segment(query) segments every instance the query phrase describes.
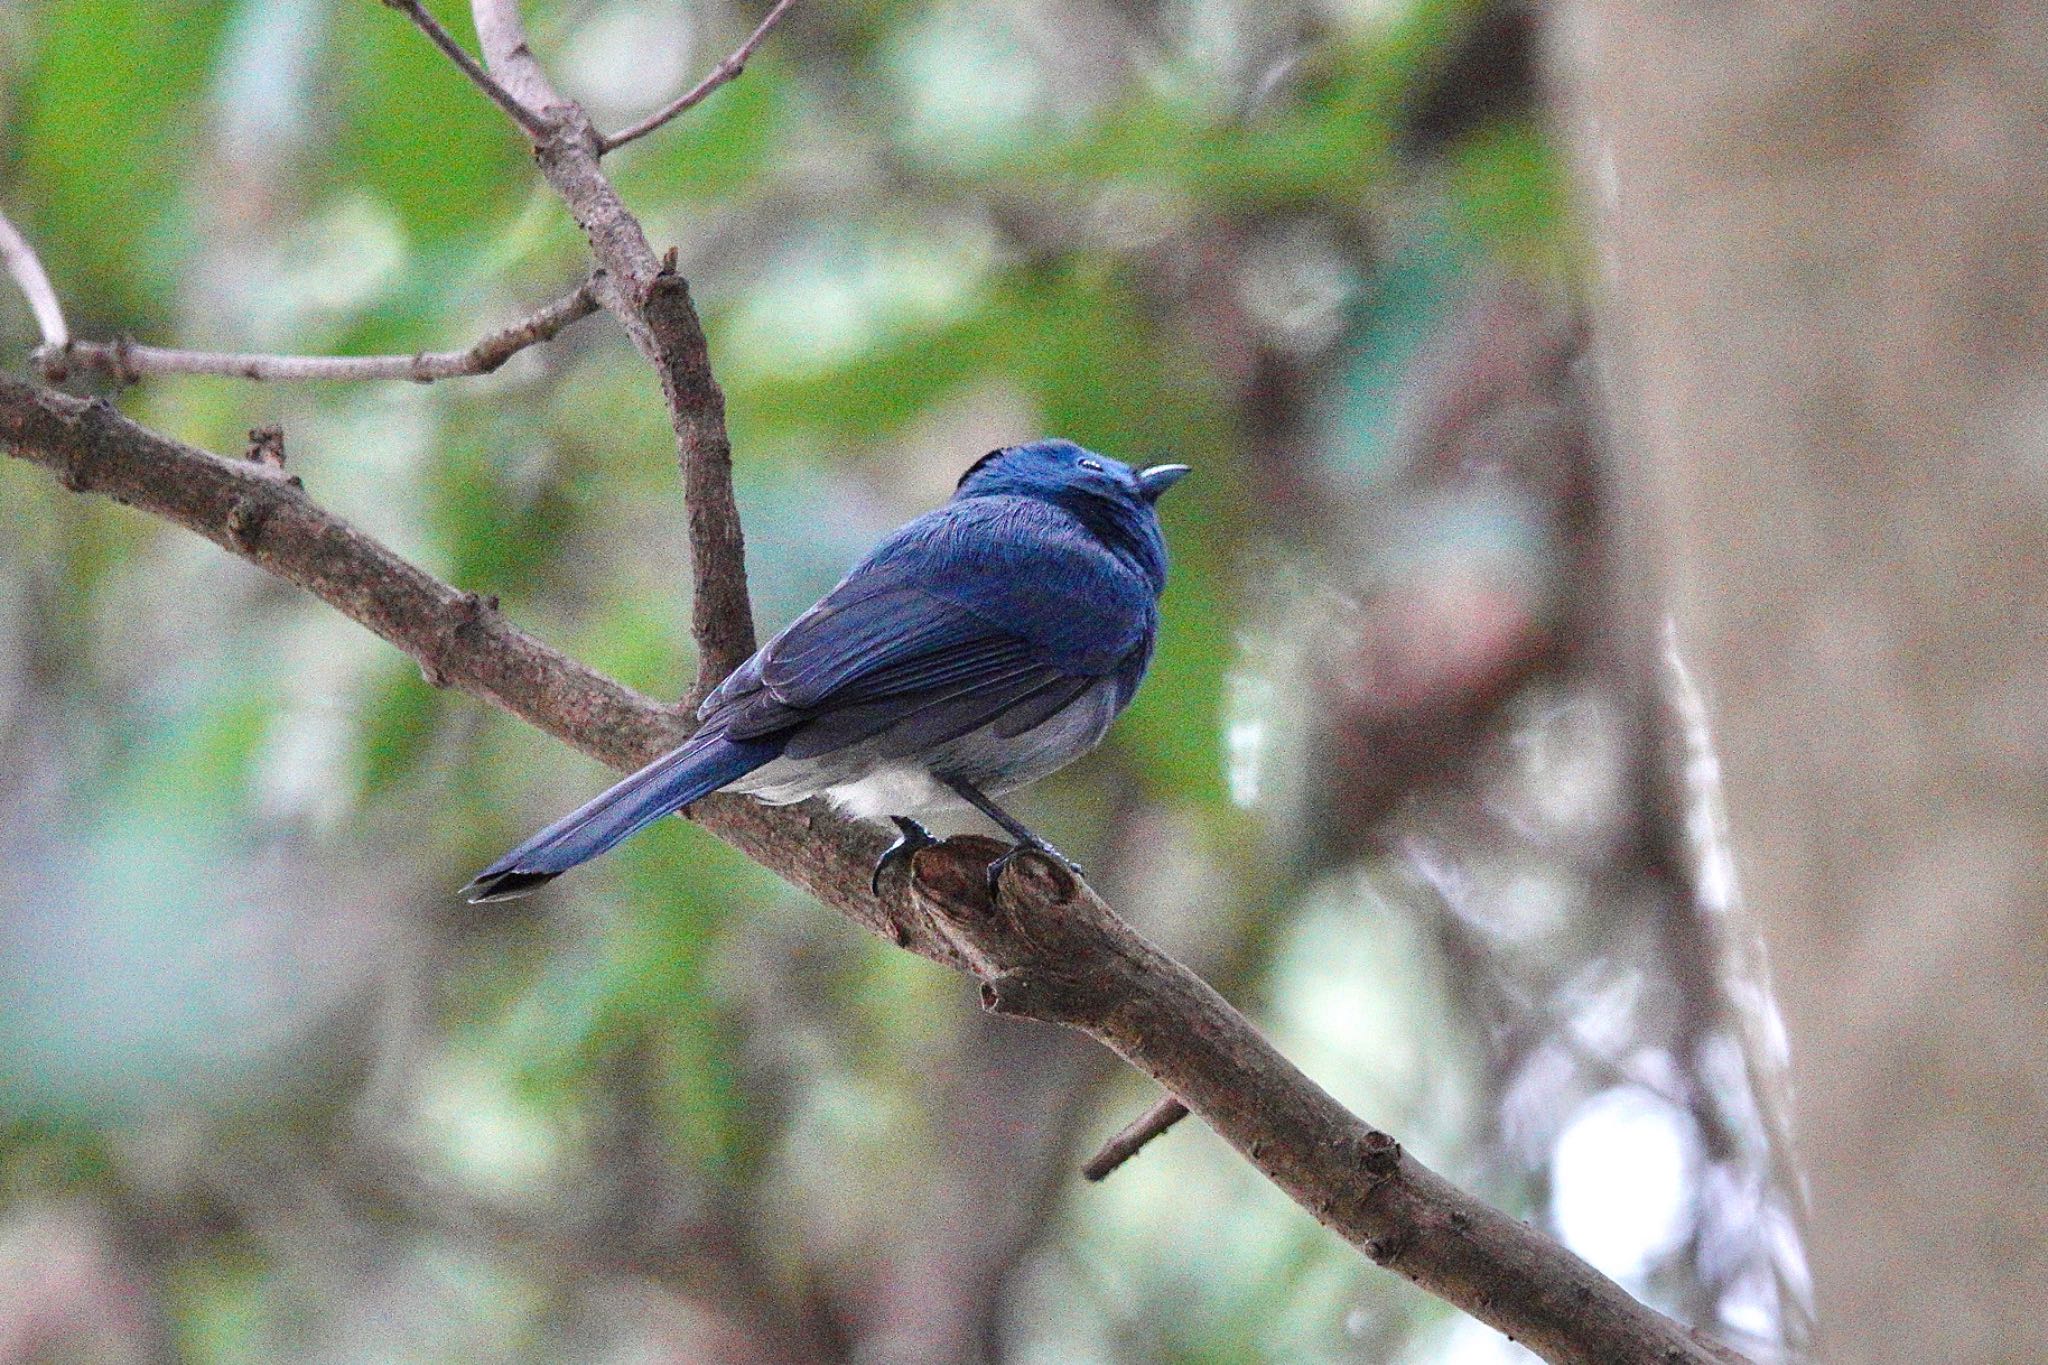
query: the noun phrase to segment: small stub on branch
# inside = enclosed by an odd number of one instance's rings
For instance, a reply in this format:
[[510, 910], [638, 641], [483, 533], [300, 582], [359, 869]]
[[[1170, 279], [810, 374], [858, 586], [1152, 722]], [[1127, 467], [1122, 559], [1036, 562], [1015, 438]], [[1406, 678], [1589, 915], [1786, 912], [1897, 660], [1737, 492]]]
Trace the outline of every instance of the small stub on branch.
[[1400, 1165], [1402, 1151], [1399, 1141], [1389, 1134], [1376, 1129], [1368, 1131], [1360, 1143], [1361, 1165], [1368, 1174], [1383, 1179], [1396, 1173]]
[[285, 438], [281, 425], [270, 423], [251, 428], [248, 434], [247, 459], [272, 468], [282, 469], [286, 463]]
[[[1189, 1111], [1177, 1097], [1169, 1095], [1161, 1098], [1145, 1113], [1114, 1135], [1081, 1167], [1084, 1179], [1099, 1183], [1119, 1168], [1153, 1139], [1162, 1134], [1188, 1115]], [[1250, 1155], [1255, 1162], [1262, 1156], [1263, 1143], [1255, 1140], [1251, 1145]]]

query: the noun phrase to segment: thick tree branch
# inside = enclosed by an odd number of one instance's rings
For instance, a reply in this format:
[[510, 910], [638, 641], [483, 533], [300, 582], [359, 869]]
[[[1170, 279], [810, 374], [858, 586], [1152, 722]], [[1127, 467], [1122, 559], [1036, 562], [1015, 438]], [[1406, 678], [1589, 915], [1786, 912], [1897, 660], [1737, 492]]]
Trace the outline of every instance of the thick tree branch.
[[[640, 695], [566, 657], [506, 621], [492, 601], [441, 582], [315, 503], [275, 467], [261, 462], [228, 459], [158, 436], [123, 417], [105, 400], [79, 399], [0, 374], [0, 442], [9, 453], [50, 468], [72, 490], [95, 492], [175, 522], [314, 594], [412, 656], [430, 681], [481, 698], [617, 769], [641, 766], [679, 742], [692, 727], [687, 712]], [[888, 841], [882, 833], [813, 803], [776, 810], [739, 797], [713, 797], [692, 806], [691, 816], [742, 850], [876, 933], [909, 945], [915, 921], [902, 906], [878, 902], [866, 893], [867, 870]], [[917, 941], [924, 956], [958, 965], [952, 946], [927, 934]]]
[[376, 356], [318, 356], [204, 352], [139, 345], [125, 341], [49, 343], [34, 352], [33, 362], [44, 377], [56, 383], [76, 368], [101, 373], [129, 383], [145, 375], [180, 374], [219, 375], [274, 382], [404, 380], [421, 383], [492, 373], [522, 349], [546, 342], [573, 323], [599, 310], [595, 275], [567, 295], [514, 324], [487, 335], [464, 350]]
[[605, 154], [658, 129], [669, 121], [700, 103], [720, 87], [742, 74], [748, 61], [792, 6], [795, 0], [777, 0], [747, 39], [723, 60], [693, 88], [653, 114], [623, 130], [600, 139], [599, 154]]
[[473, 17], [488, 64], [517, 99], [543, 111], [534, 154], [543, 175], [582, 227], [605, 274], [599, 295], [656, 371], [676, 435], [686, 503], [693, 578], [692, 633], [700, 655], [694, 698], [699, 698], [754, 651], [755, 637], [746, 579], [743, 535], [732, 484], [731, 453], [722, 392], [713, 378], [705, 335], [686, 282], [676, 271], [673, 253], [657, 258], [636, 217], [628, 210], [599, 166], [604, 144], [581, 107], [561, 99], [529, 48], [516, 4], [509, 0], [474, 0]]
[[[1021, 860], [991, 905], [981, 872], [998, 847], [985, 840], [956, 840], [917, 856], [907, 892], [900, 881], [879, 901], [866, 893], [866, 872], [885, 838], [814, 803], [775, 809], [738, 797], [711, 797], [690, 810], [705, 827], [869, 930], [978, 979], [989, 1008], [1083, 1029], [1159, 1081], [1300, 1204], [1374, 1259], [1555, 1361], [1722, 1365], [1741, 1359], [1642, 1305], [1566, 1250], [1460, 1191], [1404, 1153], [1395, 1139], [1361, 1122], [1289, 1063], [1205, 983], [1140, 937], [1087, 887], [1037, 859]], [[268, 465], [224, 459], [148, 432], [100, 400], [84, 400], [0, 376], [0, 446], [52, 470], [72, 490], [101, 493], [182, 525], [317, 595], [415, 657], [429, 677], [498, 706], [616, 767], [633, 768], [673, 745], [688, 726], [682, 717], [561, 655], [504, 620], [493, 603], [440, 582], [326, 511]]]
[[954, 839], [913, 856], [912, 896], [935, 930], [966, 957], [988, 1009], [1082, 1029], [1160, 1082], [1295, 1201], [1370, 1257], [1555, 1362], [1731, 1362], [1740, 1357], [1644, 1307], [1569, 1251], [1464, 1193], [1407, 1155], [1395, 1139], [1356, 1118], [1294, 1066], [1208, 985], [1130, 928], [1084, 883], [1047, 859], [1022, 859], [990, 902], [982, 870], [1005, 846], [977, 837]]

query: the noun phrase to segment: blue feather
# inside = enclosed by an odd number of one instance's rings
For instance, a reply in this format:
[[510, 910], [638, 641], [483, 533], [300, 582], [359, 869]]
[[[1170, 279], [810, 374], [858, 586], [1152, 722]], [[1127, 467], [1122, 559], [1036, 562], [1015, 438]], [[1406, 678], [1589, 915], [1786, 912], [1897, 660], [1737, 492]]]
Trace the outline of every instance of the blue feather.
[[684, 745], [617, 784], [525, 841], [475, 877], [462, 893], [472, 904], [514, 899], [606, 851], [653, 822], [750, 773], [776, 757], [783, 745], [777, 740], [733, 742], [721, 734], [701, 732]]

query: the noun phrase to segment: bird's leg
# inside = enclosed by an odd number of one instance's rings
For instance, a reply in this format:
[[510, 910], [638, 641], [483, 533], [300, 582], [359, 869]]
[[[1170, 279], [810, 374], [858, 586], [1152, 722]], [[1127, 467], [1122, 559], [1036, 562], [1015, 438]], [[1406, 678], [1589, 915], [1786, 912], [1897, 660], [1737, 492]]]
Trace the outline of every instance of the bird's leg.
[[899, 862], [906, 863], [918, 850], [936, 845], [939, 841], [922, 825], [913, 819], [901, 816], [890, 816], [891, 821], [898, 830], [898, 838], [880, 856], [874, 866], [871, 877], [871, 888], [874, 894], [880, 895], [882, 877], [891, 866]]
[[1017, 841], [1017, 845], [987, 868], [987, 884], [991, 897], [995, 897], [1002, 872], [1019, 853], [1029, 850], [1050, 858], [1070, 869], [1077, 876], [1084, 875], [1081, 866], [1010, 815], [972, 784], [961, 779], [940, 776], [938, 780], [993, 821]]

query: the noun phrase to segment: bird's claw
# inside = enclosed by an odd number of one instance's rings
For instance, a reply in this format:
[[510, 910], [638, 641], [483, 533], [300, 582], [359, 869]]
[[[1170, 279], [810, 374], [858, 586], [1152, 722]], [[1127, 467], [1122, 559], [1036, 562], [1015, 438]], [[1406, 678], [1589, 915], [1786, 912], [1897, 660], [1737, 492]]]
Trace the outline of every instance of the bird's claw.
[[874, 865], [871, 877], [871, 889], [874, 895], [880, 896], [882, 878], [889, 868], [899, 862], [907, 864], [915, 853], [925, 848], [932, 847], [941, 842], [916, 820], [901, 816], [890, 816], [891, 821], [898, 830], [898, 838], [883, 852]]
[[1078, 879], [1085, 875], [1082, 866], [1048, 843], [1039, 840], [1017, 844], [989, 865], [986, 870], [986, 887], [992, 901], [996, 899], [1002, 874], [1017, 857], [1027, 853], [1036, 854], [1066, 868]]

